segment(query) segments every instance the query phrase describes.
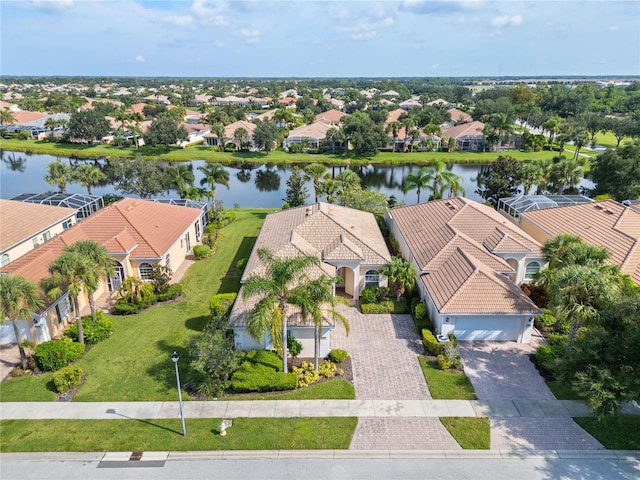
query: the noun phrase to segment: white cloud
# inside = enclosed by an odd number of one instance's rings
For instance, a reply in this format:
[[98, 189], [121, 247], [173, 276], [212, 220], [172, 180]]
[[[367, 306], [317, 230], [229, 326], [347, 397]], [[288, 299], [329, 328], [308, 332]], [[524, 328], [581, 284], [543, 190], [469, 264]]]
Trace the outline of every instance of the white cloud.
[[478, 9], [483, 6], [484, 2], [483, 0], [405, 0], [399, 6], [400, 10], [406, 11], [417, 14], [445, 14]]
[[193, 24], [193, 18], [189, 15], [171, 15], [163, 18], [164, 22], [173, 24], [179, 27], [184, 27]]
[[376, 36], [376, 32], [374, 31], [369, 31], [371, 32], [366, 32], [351, 34], [351, 38], [355, 40], [365, 40], [370, 39]]
[[515, 15], [511, 16], [507, 15], [501, 15], [503, 16], [494, 17], [491, 22], [494, 27], [512, 26], [516, 26], [521, 24], [523, 20], [520, 15]]
[[245, 44], [256, 44], [260, 43], [260, 31], [256, 29], [243, 28], [237, 32], [243, 37], [245, 37]]
[[141, 63], [145, 62], [145, 59], [143, 55], [139, 54], [135, 57], [136, 62], [140, 62]]
[[381, 28], [388, 27], [394, 24], [394, 21], [392, 17], [387, 17], [380, 21], [368, 22], [359, 23], [347, 26], [338, 26], [334, 29], [339, 32], [350, 33], [366, 33], [371, 32], [375, 33], [375, 29]]
[[32, 2], [33, 6], [39, 9], [48, 10], [63, 10], [74, 6], [74, 0], [33, 0]]
[[221, 4], [218, 2], [211, 2], [207, 0], [194, 0], [190, 8], [193, 13], [195, 18], [199, 21], [205, 24], [210, 24], [220, 26], [228, 25], [229, 21], [223, 14], [226, 10], [226, 5]]

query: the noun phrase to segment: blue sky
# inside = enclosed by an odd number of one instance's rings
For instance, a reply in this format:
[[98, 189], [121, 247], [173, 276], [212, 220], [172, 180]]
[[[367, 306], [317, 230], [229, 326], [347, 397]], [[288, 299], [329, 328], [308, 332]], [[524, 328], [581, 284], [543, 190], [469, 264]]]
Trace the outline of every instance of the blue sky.
[[1, 43], [0, 74], [7, 75], [201, 76], [206, 77], [348, 77], [447, 76], [640, 75], [640, 4], [639, 0], [607, 1], [551, 0], [507, 1], [460, 0], [422, 1], [241, 1], [173, 0], [159, 1], [29, 0], [12, 1], [0, 0]]

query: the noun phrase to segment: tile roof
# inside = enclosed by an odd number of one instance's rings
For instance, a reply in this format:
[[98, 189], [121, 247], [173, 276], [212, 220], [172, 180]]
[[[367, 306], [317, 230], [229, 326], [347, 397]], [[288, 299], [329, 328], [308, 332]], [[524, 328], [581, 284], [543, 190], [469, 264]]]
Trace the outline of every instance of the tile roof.
[[471, 115], [467, 113], [456, 108], [451, 108], [446, 111], [450, 114], [452, 120], [458, 124], [471, 122], [473, 119]]
[[332, 128], [335, 128], [330, 124], [316, 122], [316, 123], [301, 126], [290, 131], [287, 138], [306, 137], [321, 140], [325, 138], [328, 131]]
[[620, 266], [622, 271], [632, 277], [635, 283], [640, 285], [640, 212], [612, 200], [605, 200], [596, 202], [558, 207], [524, 212], [520, 213], [521, 218], [537, 227], [550, 237], [563, 233], [574, 234], [591, 244], [606, 248], [611, 254], [611, 261]]
[[450, 138], [458, 138], [466, 136], [482, 137], [485, 124], [476, 120], [471, 122], [458, 125], [454, 126], [441, 126], [441, 135]]
[[332, 109], [325, 112], [320, 113], [315, 116], [315, 121], [325, 123], [337, 123], [341, 122], [342, 118], [349, 115], [340, 111], [335, 109]]
[[131, 259], [153, 259], [162, 258], [170, 248], [199, 217], [203, 213], [199, 209], [130, 198], [125, 198], [100, 210], [72, 227], [3, 268], [2, 272], [20, 274], [33, 281], [38, 282], [48, 274], [48, 266], [51, 260], [57, 257], [66, 245], [71, 245], [80, 239], [90, 239], [106, 247], [110, 254], [121, 254], [132, 250]]
[[387, 118], [384, 123], [385, 127], [390, 123], [395, 121], [399, 121], [399, 119], [403, 116], [407, 115], [407, 111], [403, 109], [399, 108], [398, 108], [389, 112]]
[[518, 287], [505, 276], [494, 271], [458, 247], [444, 264], [434, 273], [421, 275], [421, 280], [428, 289], [439, 312], [445, 314], [539, 314], [540, 310]]
[[239, 128], [244, 128], [247, 132], [249, 136], [252, 136], [257, 126], [255, 123], [248, 122], [248, 121], [241, 120], [225, 126], [225, 138], [234, 138], [234, 132]]
[[21, 125], [28, 124], [32, 122], [46, 118], [50, 116], [49, 114], [41, 112], [34, 112], [21, 110], [19, 111], [12, 111], [13, 116], [14, 120], [14, 124]]
[[6, 250], [61, 222], [70, 217], [75, 216], [77, 210], [70, 208], [37, 204], [19, 201], [0, 199], [0, 251]]
[[[263, 275], [264, 268], [257, 254], [258, 249], [267, 248], [278, 258], [288, 258], [305, 255], [314, 255], [321, 259], [320, 265], [309, 270], [308, 275], [313, 278], [325, 274], [335, 277], [336, 271], [335, 266], [328, 263], [353, 260], [365, 265], [382, 265], [390, 261], [391, 257], [374, 216], [369, 213], [345, 207], [324, 203], [318, 203], [280, 211], [267, 215], [248, 261], [242, 277], [242, 283], [254, 275]], [[243, 300], [240, 293], [233, 307], [230, 321], [231, 325], [244, 325], [249, 312], [258, 299]], [[296, 323], [295, 318], [289, 318], [288, 324]]]
[[490, 207], [462, 197], [457, 197], [391, 209], [390, 215], [399, 230], [422, 274], [421, 280], [427, 288], [441, 313], [531, 313], [532, 308], [538, 311], [520, 289], [503, 274], [512, 273], [514, 269], [499, 255], [509, 253], [528, 256], [541, 256], [540, 244]]

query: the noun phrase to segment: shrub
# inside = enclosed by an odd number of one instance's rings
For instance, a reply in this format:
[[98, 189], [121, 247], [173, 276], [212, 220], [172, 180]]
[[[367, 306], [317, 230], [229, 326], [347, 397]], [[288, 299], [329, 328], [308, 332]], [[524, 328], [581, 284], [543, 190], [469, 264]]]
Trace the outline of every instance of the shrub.
[[289, 332], [287, 335], [287, 349], [290, 355], [295, 359], [301, 352], [303, 348], [302, 343], [300, 342]]
[[340, 349], [332, 349], [329, 353], [328, 355], [328, 359], [332, 362], [337, 363], [341, 363], [348, 357], [348, 353], [344, 350]]
[[543, 315], [535, 317], [534, 324], [537, 329], [544, 330], [548, 330], [555, 326], [557, 320], [552, 314], [550, 310], [546, 309], [542, 309]]
[[[153, 303], [166, 301], [173, 300], [181, 296], [183, 292], [183, 288], [181, 284], [171, 284], [165, 293], [159, 294], [155, 296], [155, 301]], [[144, 306], [149, 306], [148, 304]]]
[[260, 392], [290, 390], [297, 388], [298, 384], [298, 376], [294, 373], [289, 373], [279, 372], [268, 366], [261, 364], [254, 364], [246, 360], [232, 376], [231, 381], [231, 387], [234, 392]]
[[426, 308], [425, 304], [420, 302], [415, 307], [415, 312], [414, 316], [416, 323], [422, 323], [427, 316]]
[[236, 293], [226, 293], [224, 294], [219, 294], [213, 295], [210, 299], [209, 303], [209, 307], [211, 314], [214, 319], [220, 319], [227, 318], [230, 312], [237, 295]]
[[275, 352], [266, 350], [251, 350], [246, 356], [246, 360], [250, 361], [251, 363], [264, 365], [278, 371], [282, 370], [282, 359]]
[[318, 381], [323, 378], [331, 378], [337, 375], [342, 375], [345, 371], [337, 368], [336, 364], [330, 361], [325, 361], [319, 364], [318, 371], [316, 371], [312, 362], [302, 362], [301, 367], [294, 366], [292, 370], [298, 377], [298, 387], [306, 387]]
[[113, 310], [114, 315], [130, 315], [139, 313], [142, 308], [141, 304], [132, 304], [127, 302], [123, 299], [119, 299], [114, 303]]
[[[84, 339], [86, 344], [96, 344], [108, 338], [113, 332], [114, 324], [111, 320], [107, 319], [102, 311], [96, 311], [96, 321], [94, 322], [91, 315], [87, 315], [82, 317]], [[73, 341], [78, 342], [78, 333], [77, 324], [73, 322], [64, 333], [64, 336], [69, 338]]]
[[458, 346], [458, 342], [457, 338], [454, 333], [449, 333], [448, 337], [449, 339], [449, 340], [453, 346], [453, 347], [457, 347]]
[[73, 342], [70, 338], [64, 337], [62, 339], [49, 341], [38, 344], [35, 348], [34, 355], [39, 368], [43, 371], [56, 371], [82, 356], [85, 346], [79, 343]]
[[417, 305], [421, 303], [419, 297], [412, 297], [410, 303], [410, 312], [413, 317], [414, 315], [414, 319], [415, 321], [416, 307]]
[[196, 259], [202, 259], [208, 257], [211, 253], [211, 248], [207, 245], [202, 244], [204, 245], [195, 245], [193, 248], [193, 252]]
[[552, 373], [554, 372], [556, 366], [557, 356], [557, 351], [550, 345], [543, 345], [538, 347], [536, 351], [536, 360], [539, 366]]
[[361, 304], [360, 307], [362, 314], [372, 314], [395, 313], [406, 313], [406, 300], [404, 297], [399, 300], [385, 300], [379, 303], [367, 304]]
[[453, 363], [451, 359], [445, 355], [440, 353], [437, 357], [437, 363], [440, 370], [447, 370], [451, 368]]
[[155, 263], [152, 266], [149, 276], [150, 283], [153, 285], [154, 293], [159, 294], [163, 294], [167, 292], [170, 286], [170, 282], [172, 277], [172, 270], [165, 265]]
[[376, 304], [379, 298], [378, 295], [378, 288], [373, 286], [369, 286], [371, 287], [367, 287], [360, 292], [360, 304]]
[[246, 259], [248, 258], [242, 258], [236, 262], [236, 268], [239, 272], [243, 272], [248, 260]]
[[75, 365], [69, 365], [54, 373], [53, 376], [53, 380], [56, 388], [59, 393], [64, 393], [80, 385], [83, 373], [83, 369]]
[[462, 367], [462, 360], [456, 348], [452, 342], [447, 342], [441, 345], [441, 355], [438, 356], [438, 358], [442, 355], [446, 357], [449, 364], [449, 368], [458, 369]]
[[422, 332], [423, 343], [425, 348], [430, 355], [438, 355], [440, 352], [440, 345], [436, 338], [431, 330], [427, 329], [423, 329]]

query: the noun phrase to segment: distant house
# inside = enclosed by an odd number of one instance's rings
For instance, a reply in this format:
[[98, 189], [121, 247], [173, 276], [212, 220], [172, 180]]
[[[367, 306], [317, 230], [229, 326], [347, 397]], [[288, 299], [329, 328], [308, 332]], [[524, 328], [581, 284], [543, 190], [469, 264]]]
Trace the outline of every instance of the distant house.
[[622, 271], [630, 276], [636, 284], [640, 286], [640, 211], [612, 200], [599, 201], [519, 212], [519, 226], [526, 232], [541, 243], [561, 233], [577, 235], [586, 242], [597, 246], [606, 248], [611, 254], [611, 261], [620, 267]]
[[[131, 198], [125, 198], [100, 210], [84, 220], [68, 228], [43, 244], [0, 269], [0, 274], [11, 274], [20, 275], [39, 285], [42, 279], [49, 276], [48, 267], [60, 254], [65, 246], [73, 244], [79, 240], [88, 239], [103, 245], [113, 259], [115, 271], [114, 276], [101, 284], [96, 292], [96, 297], [109, 292], [117, 292], [126, 277], [133, 276], [147, 281], [153, 264], [164, 265], [175, 271], [180, 267], [196, 243], [200, 241], [204, 226], [206, 204], [199, 204], [200, 209]], [[40, 342], [48, 340], [60, 334], [75, 316], [68, 291], [54, 301], [47, 300], [45, 308], [32, 314], [32, 319], [20, 321], [20, 330], [25, 337]], [[16, 343], [11, 325], [2, 325], [0, 329], [0, 343]], [[83, 294], [79, 298], [81, 312], [88, 306]]]
[[76, 210], [71, 208], [37, 204], [11, 200], [0, 199], [0, 245], [0, 266], [4, 267], [20, 257], [51, 239], [77, 223]]
[[472, 122], [473, 120], [472, 116], [469, 114], [456, 108], [451, 108], [447, 110], [450, 115], [452, 121], [456, 124], [462, 124]]
[[415, 109], [421, 109], [423, 104], [419, 101], [414, 99], [410, 99], [400, 103], [399, 106], [402, 109], [407, 111]]
[[412, 262], [418, 274], [416, 280], [418, 289], [437, 334], [445, 337], [452, 332], [461, 340], [510, 340], [529, 343], [535, 316], [542, 312], [518, 287], [524, 281], [529, 281], [544, 263], [539, 243], [491, 208], [465, 198], [458, 197], [391, 209], [388, 213], [387, 222], [404, 258]]
[[[391, 257], [374, 216], [370, 213], [325, 203], [319, 203], [285, 210], [267, 215], [241, 279], [244, 284], [251, 276], [263, 274], [263, 266], [257, 254], [258, 249], [267, 248], [278, 258], [289, 258], [297, 256], [310, 255], [318, 257], [321, 265], [309, 270], [308, 275], [312, 278], [325, 274], [332, 277], [338, 276], [342, 278], [342, 286], [338, 287], [342, 294], [356, 300], [361, 290], [368, 286], [386, 286], [386, 281], [378, 272]], [[271, 339], [267, 336], [262, 343], [252, 338], [247, 331], [247, 317], [259, 298], [244, 300], [242, 287], [231, 312], [229, 322], [234, 332], [236, 348], [246, 350], [257, 348], [272, 348]], [[313, 352], [314, 327], [301, 319], [297, 311], [288, 317], [289, 330], [303, 345], [303, 352]], [[328, 320], [322, 331], [320, 356], [326, 355], [330, 349], [330, 332], [335, 326]]]
[[152, 101], [161, 104], [170, 105], [171, 103], [170, 99], [165, 95], [157, 94], [157, 93], [143, 98], [143, 100]]
[[401, 95], [397, 92], [393, 90], [389, 90], [380, 94], [383, 97], [396, 98], [400, 96]]
[[283, 148], [287, 151], [292, 144], [300, 144], [304, 145], [308, 148], [319, 148], [321, 144], [326, 138], [327, 133], [331, 128], [335, 128], [333, 125], [320, 122], [301, 126], [290, 131], [288, 137], [283, 142]]
[[451, 138], [455, 139], [455, 149], [461, 151], [483, 151], [484, 147], [484, 136], [483, 132], [485, 124], [476, 120], [471, 122], [454, 126], [447, 125], [441, 126], [441, 137], [446, 138]]
[[349, 115], [336, 109], [332, 109], [325, 112], [320, 113], [315, 116], [315, 122], [337, 125], [341, 123], [344, 117], [348, 117]]
[[[253, 145], [253, 134], [256, 128], [256, 124], [251, 122], [241, 120], [225, 126], [224, 141], [225, 144], [234, 143], [238, 149], [242, 147], [239, 141], [234, 135], [237, 129], [242, 128], [248, 133], [247, 143], [252, 147]], [[210, 146], [218, 146], [220, 142], [217, 136], [213, 131], [204, 136], [206, 144]]]

